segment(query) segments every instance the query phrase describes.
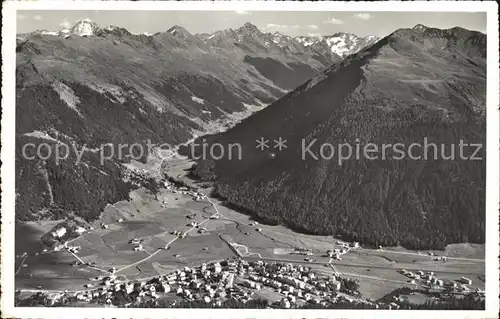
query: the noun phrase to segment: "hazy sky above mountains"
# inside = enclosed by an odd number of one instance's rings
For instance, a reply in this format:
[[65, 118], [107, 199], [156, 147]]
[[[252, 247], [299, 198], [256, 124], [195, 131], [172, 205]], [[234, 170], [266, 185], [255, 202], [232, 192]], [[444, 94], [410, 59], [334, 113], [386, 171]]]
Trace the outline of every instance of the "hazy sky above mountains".
[[418, 24], [440, 28], [449, 28], [457, 26], [486, 33], [486, 13], [412, 12], [299, 12], [255, 11], [251, 12], [239, 11], [120, 11], [46, 10], [36, 11], [18, 11], [16, 33], [24, 33], [42, 29], [53, 31], [72, 27], [78, 20], [89, 19], [95, 22], [101, 27], [112, 25], [123, 27], [134, 33], [150, 33], [163, 32], [175, 25], [180, 25], [192, 33], [207, 33], [230, 28], [236, 29], [246, 22], [250, 22], [258, 27], [261, 31], [268, 32], [276, 31], [293, 36], [304, 35], [328, 35], [338, 32], [349, 32], [361, 36], [371, 35], [385, 36], [400, 28], [410, 28]]

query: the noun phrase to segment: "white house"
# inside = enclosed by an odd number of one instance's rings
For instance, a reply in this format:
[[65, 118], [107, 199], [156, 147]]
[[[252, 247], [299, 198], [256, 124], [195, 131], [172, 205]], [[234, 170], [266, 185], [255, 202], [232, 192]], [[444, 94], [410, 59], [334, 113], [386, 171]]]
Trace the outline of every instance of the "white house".
[[281, 300], [280, 305], [281, 307], [286, 309], [290, 308], [290, 304], [289, 300], [284, 298], [284, 299]]
[[163, 285], [164, 292], [167, 293], [171, 291], [171, 288], [169, 284], [165, 283]]
[[214, 264], [214, 272], [216, 273], [220, 273], [222, 270], [221, 264], [217, 262], [217, 263]]
[[66, 228], [64, 227], [58, 229], [53, 232], [52, 233], [53, 236], [59, 238], [65, 235], [66, 233]]
[[125, 285], [125, 290], [127, 294], [129, 294], [133, 292], [134, 287], [135, 286], [131, 283]]

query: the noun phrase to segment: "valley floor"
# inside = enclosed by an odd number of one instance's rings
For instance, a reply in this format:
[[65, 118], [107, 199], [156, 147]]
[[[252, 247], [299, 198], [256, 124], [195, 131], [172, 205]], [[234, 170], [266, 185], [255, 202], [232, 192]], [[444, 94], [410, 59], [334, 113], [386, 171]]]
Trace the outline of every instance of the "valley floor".
[[[99, 221], [94, 224], [93, 229], [72, 240], [69, 244], [82, 247], [77, 255], [65, 250], [43, 253], [24, 247], [17, 247], [15, 288], [25, 295], [40, 291], [51, 293], [67, 290], [72, 291], [84, 291], [92, 278], [105, 275], [114, 267], [116, 276], [125, 281], [144, 280], [169, 273], [184, 266], [194, 267], [204, 263], [234, 257], [240, 257], [245, 260], [262, 260], [306, 265], [318, 272], [330, 274], [337, 273], [343, 277], [358, 279], [360, 284], [359, 290], [363, 297], [376, 300], [396, 289], [404, 286], [417, 287], [419, 282], [410, 285], [408, 276], [401, 274], [398, 270], [434, 272], [437, 277], [448, 282], [459, 281], [462, 276], [472, 279], [471, 289], [485, 290], [485, 278], [484, 245], [461, 244], [449, 245], [445, 251], [419, 252], [398, 248], [384, 248], [380, 250], [357, 248], [349, 248], [347, 253], [341, 255], [341, 260], [330, 261], [326, 253], [330, 249], [339, 248], [338, 241], [330, 236], [315, 236], [296, 233], [282, 226], [271, 226], [258, 223], [249, 216], [222, 206], [219, 200], [208, 197], [197, 200], [191, 195], [175, 189], [162, 189], [157, 199], [146, 191], [138, 190], [131, 193], [132, 201], [123, 201], [107, 206]], [[187, 160], [171, 159], [163, 166], [168, 175], [198, 188], [199, 193], [209, 194], [210, 189], [201, 187], [186, 174], [192, 163]], [[36, 242], [55, 222], [28, 225], [16, 231], [31, 234], [30, 242]], [[159, 162], [153, 160], [146, 165], [135, 163], [130, 167], [152, 174], [160, 174]], [[142, 249], [135, 251], [130, 241], [135, 238], [141, 240]], [[312, 253], [309, 261], [296, 251], [304, 248]], [[174, 235], [175, 230], [186, 233], [185, 239]], [[447, 256], [446, 262], [436, 260], [441, 256]], [[198, 223], [197, 227], [188, 225], [194, 221]], [[107, 224], [107, 229], [100, 227], [102, 223]], [[219, 219], [210, 219], [217, 214]], [[76, 260], [82, 264], [73, 265]], [[281, 298], [273, 294], [273, 298]]]

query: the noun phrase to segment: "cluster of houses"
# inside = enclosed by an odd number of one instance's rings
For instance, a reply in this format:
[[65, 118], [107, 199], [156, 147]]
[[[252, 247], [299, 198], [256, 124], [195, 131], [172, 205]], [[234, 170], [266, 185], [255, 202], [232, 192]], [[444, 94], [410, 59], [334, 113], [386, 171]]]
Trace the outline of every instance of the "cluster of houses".
[[[220, 306], [225, 298], [232, 298], [241, 299], [242, 301], [249, 300], [251, 295], [243, 285], [238, 286], [234, 285], [235, 277], [235, 273], [230, 271], [229, 264], [226, 260], [223, 267], [220, 262], [216, 262], [209, 264], [204, 263], [200, 266], [195, 268], [185, 267], [167, 275], [155, 277], [149, 281], [145, 280], [137, 282], [125, 282], [118, 280], [114, 274], [115, 270], [111, 268], [109, 276], [92, 278], [91, 281], [100, 281], [99, 287], [82, 291], [74, 296], [78, 301], [95, 302], [102, 302], [110, 304], [114, 302], [116, 294], [125, 294], [132, 298], [130, 302], [124, 306], [147, 300], [157, 300], [169, 294], [174, 294], [178, 299], [193, 300], [202, 300], [208, 303], [213, 303]], [[91, 284], [87, 284], [85, 288], [90, 288], [95, 287]]]
[[425, 272], [421, 270], [414, 272], [403, 269], [398, 271], [409, 278], [408, 283], [412, 284], [416, 284], [418, 283], [424, 285], [428, 288], [428, 292], [433, 293], [437, 293], [445, 291], [462, 292], [466, 293], [472, 291], [469, 286], [472, 284], [472, 280], [466, 277], [461, 277], [460, 280], [452, 281], [440, 279], [431, 271]]
[[168, 181], [164, 181], [163, 183], [165, 188], [174, 194], [184, 195], [188, 195], [192, 197], [195, 201], [199, 201], [205, 199], [206, 195], [184, 186], [180, 187], [178, 187], [172, 183]]
[[444, 283], [443, 280], [437, 278], [433, 271], [425, 272], [421, 270], [414, 272], [403, 269], [399, 271], [399, 272], [405, 276], [409, 278], [410, 278], [408, 282], [411, 284], [416, 284], [418, 280], [418, 282], [424, 283], [428, 285], [431, 285], [443, 287]]
[[279, 306], [283, 308], [288, 308], [292, 307], [300, 300], [317, 304], [326, 302], [330, 302], [337, 297], [337, 293], [341, 288], [341, 282], [334, 276], [319, 276], [308, 267], [300, 265], [275, 263], [266, 263], [262, 261], [258, 261], [252, 264], [253, 271], [248, 277], [250, 281], [254, 282], [256, 287], [259, 285], [268, 287], [280, 294], [284, 295], [284, 298], [279, 302]]
[[[330, 258], [328, 263], [332, 263], [334, 259], [339, 261], [343, 259], [341, 256], [347, 253], [353, 249], [361, 247], [358, 242], [354, 242], [349, 244], [341, 241], [337, 241], [333, 248], [326, 251], [326, 256]], [[314, 255], [312, 251], [308, 249], [304, 248], [297, 248], [290, 254], [295, 254], [311, 256]], [[310, 257], [305, 257], [305, 261], [313, 262], [315, 260]]]
[[[294, 307], [298, 303], [310, 302], [317, 304], [334, 301], [342, 283], [333, 276], [319, 276], [309, 268], [301, 265], [297, 265], [277, 263], [268, 263], [261, 261], [247, 261], [239, 259], [227, 259], [219, 262], [204, 263], [197, 267], [184, 267], [166, 275], [156, 277], [150, 280], [144, 280], [136, 282], [123, 280], [115, 275], [115, 269], [110, 269], [108, 275], [88, 279], [91, 283], [84, 285], [86, 289], [72, 295], [77, 301], [114, 304], [119, 300], [125, 302], [119, 306], [127, 306], [145, 301], [151, 301], [156, 302], [162, 298], [179, 300], [202, 301], [219, 307], [225, 300], [232, 299], [245, 303], [254, 298], [260, 289], [270, 289], [284, 297], [273, 306], [288, 308]], [[127, 297], [118, 300], [118, 295]]]
[[[63, 242], [65, 243], [60, 244], [56, 244], [53, 246], [53, 250], [56, 251], [60, 251], [64, 249], [65, 249], [71, 253], [76, 254], [81, 250], [81, 246], [74, 246], [70, 245], [68, 241]], [[43, 252], [47, 252], [47, 248], [46, 250], [45, 248]]]
[[329, 262], [331, 263], [333, 259], [340, 260], [342, 260], [341, 256], [349, 252], [351, 248], [347, 247], [342, 247], [344, 248], [335, 248], [327, 251], [327, 255], [330, 259], [331, 258]]
[[67, 230], [65, 227], [61, 227], [51, 232], [51, 235], [55, 238], [60, 238], [64, 236], [66, 234]]
[[439, 256], [432, 259], [435, 261], [447, 262], [447, 257], [445, 256]]
[[75, 246], [77, 245], [73, 246], [69, 245], [66, 244], [65, 248], [70, 252], [74, 254], [80, 253], [78, 252], [81, 250], [81, 246]]
[[178, 237], [179, 238], [184, 238], [186, 237], [186, 233], [178, 230], [176, 230], [172, 232], [173, 235]]
[[70, 225], [61, 225], [59, 226], [54, 228], [50, 233], [51, 237], [55, 239], [60, 241], [61, 240], [69, 235], [73, 237], [75, 233], [79, 236], [83, 234], [87, 229], [75, 223], [76, 224]]

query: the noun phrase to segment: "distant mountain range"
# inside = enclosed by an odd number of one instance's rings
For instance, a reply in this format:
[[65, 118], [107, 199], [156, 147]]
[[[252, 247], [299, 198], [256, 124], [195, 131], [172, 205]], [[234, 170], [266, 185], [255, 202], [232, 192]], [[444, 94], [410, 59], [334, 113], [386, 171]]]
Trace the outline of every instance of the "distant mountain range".
[[339, 56], [344, 57], [356, 53], [365, 47], [373, 44], [379, 40], [379, 38], [375, 36], [367, 36], [362, 38], [350, 33], [336, 33], [330, 36], [303, 36], [295, 37], [294, 39], [305, 46], [310, 47], [315, 51], [319, 51], [323, 48], [329, 50]]
[[[442, 249], [449, 243], [464, 242], [485, 243], [485, 149], [480, 147], [474, 159], [461, 159], [457, 149], [461, 140], [466, 144], [485, 145], [486, 75], [486, 35], [458, 27], [444, 30], [418, 25], [411, 29], [400, 29], [375, 43], [335, 64], [266, 108], [247, 118], [229, 131], [207, 138], [208, 143], [241, 143], [244, 156], [240, 159], [200, 160], [193, 172], [203, 179], [215, 181], [216, 193], [232, 205], [274, 224], [283, 224], [303, 232], [326, 235], [336, 235], [368, 245], [399, 245], [416, 249]], [[409, 148], [414, 142], [425, 148], [424, 138], [437, 146], [428, 149], [427, 159], [409, 158]], [[374, 143], [378, 149], [375, 159], [363, 156], [363, 148], [369, 143]], [[351, 145], [351, 156], [339, 163], [340, 144]], [[269, 149], [256, 150], [256, 142], [261, 136], [268, 140]], [[287, 147], [280, 151], [272, 141], [285, 140]], [[406, 155], [401, 158], [392, 146], [399, 143]], [[477, 150], [475, 146], [465, 151], [468, 158]], [[355, 146], [360, 145], [361, 155], [356, 155]], [[390, 145], [384, 158], [383, 145]], [[421, 148], [417, 155], [424, 156]]]
[[[357, 52], [363, 48], [374, 43], [380, 39], [375, 36], [358, 37], [356, 34], [339, 32], [328, 36], [299, 36], [293, 37], [276, 32], [272, 33], [264, 33], [266, 39], [264, 43], [266, 47], [272, 42], [280, 47], [292, 47], [297, 46], [297, 41], [301, 46], [308, 47], [323, 56], [328, 50], [328, 55], [332, 54], [340, 57], [344, 57]], [[85, 37], [90, 36], [100, 36], [111, 33], [123, 36], [132, 34], [126, 29], [114, 26], [109, 26], [105, 28], [101, 28], [94, 22], [88, 19], [77, 22], [71, 29], [64, 28], [58, 31], [39, 30], [29, 33], [17, 35], [19, 41], [33, 34], [37, 34], [57, 36], [63, 38], [67, 38], [73, 35]], [[225, 40], [230, 39], [242, 41], [243, 39], [242, 35], [231, 29], [219, 31], [212, 34], [204, 33], [194, 35], [205, 42], [216, 46]], [[246, 30], [251, 35], [262, 37], [263, 33], [256, 27], [250, 23], [246, 23], [244, 27], [238, 30]], [[192, 35], [186, 30], [179, 26], [175, 26], [170, 29], [167, 32], [188, 38]], [[151, 36], [159, 33], [152, 34], [145, 32], [141, 35]]]
[[[294, 38], [276, 33], [264, 33], [249, 22], [235, 30], [230, 29], [208, 34], [192, 34], [180, 26], [174, 26], [166, 31], [153, 34], [134, 34], [118, 26], [102, 27], [89, 20], [82, 20], [69, 29], [54, 31], [40, 30], [30, 33], [17, 35], [16, 58], [16, 141], [19, 151], [28, 143], [50, 143], [55, 147], [62, 142], [94, 150], [104, 144], [160, 143], [181, 144], [196, 136], [225, 130], [253, 112], [261, 109], [342, 59], [339, 55], [325, 47], [304, 45]], [[43, 215], [52, 216], [54, 211], [73, 211], [80, 215], [95, 219], [106, 203], [126, 198], [129, 185], [123, 181], [121, 163], [111, 160], [105, 165], [100, 165], [96, 152], [86, 152], [83, 165], [74, 166], [69, 159], [64, 165], [55, 165], [52, 158], [45, 161], [26, 160], [19, 152], [16, 165], [19, 170], [16, 181], [18, 219], [39, 218]]]
[[[332, 64], [338, 62], [349, 52], [354, 52], [373, 42], [375, 38], [360, 38], [346, 35], [349, 40], [341, 46], [335, 40], [340, 34], [312, 44], [302, 42], [304, 38], [294, 38], [277, 33], [263, 33], [249, 22], [237, 30], [230, 29], [209, 34], [192, 34], [180, 26], [174, 26], [165, 32], [152, 35], [136, 35], [123, 28], [112, 26], [101, 28], [91, 20], [82, 20], [69, 29], [57, 31], [39, 30], [31, 33], [18, 35], [17, 42], [18, 86], [26, 87], [64, 82], [64, 84], [79, 83], [97, 92], [111, 94], [114, 100], [123, 101], [130, 97], [124, 87], [135, 90], [153, 107], [185, 117], [190, 121], [197, 117], [192, 126], [199, 126], [200, 133], [212, 128], [214, 120], [227, 118], [233, 112], [248, 112], [249, 105], [260, 106], [270, 103]], [[208, 83], [224, 91], [225, 99], [214, 98], [212, 89], [205, 92]], [[341, 55], [334, 53], [340, 48]]]

